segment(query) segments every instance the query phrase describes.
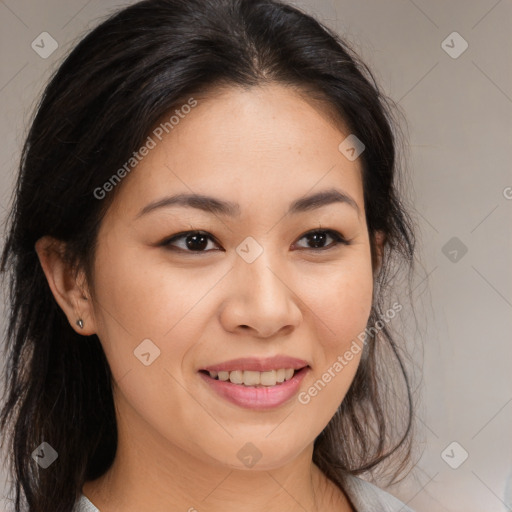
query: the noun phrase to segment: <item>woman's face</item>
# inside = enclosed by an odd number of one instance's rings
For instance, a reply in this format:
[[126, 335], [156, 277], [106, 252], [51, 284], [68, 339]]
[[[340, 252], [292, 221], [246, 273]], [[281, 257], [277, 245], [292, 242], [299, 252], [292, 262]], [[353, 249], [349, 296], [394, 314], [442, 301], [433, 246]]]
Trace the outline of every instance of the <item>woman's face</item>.
[[[340, 405], [355, 375], [361, 353], [350, 348], [365, 329], [371, 308], [373, 284], [369, 238], [365, 220], [360, 161], [347, 159], [337, 147], [350, 134], [335, 127], [326, 115], [286, 87], [273, 85], [247, 90], [230, 89], [198, 102], [161, 140], [153, 134], [154, 146], [124, 180], [100, 228], [94, 271], [95, 293], [91, 321], [102, 343], [116, 383], [114, 394], [118, 413], [138, 439], [168, 443], [201, 460], [243, 469], [250, 466], [251, 455], [261, 469], [270, 469], [288, 463], [311, 445]], [[308, 365], [288, 383], [258, 389], [212, 380], [203, 369], [241, 358], [254, 358], [257, 362], [278, 356], [300, 359], [296, 366]], [[229, 373], [233, 380], [258, 378], [268, 383], [281, 374], [269, 371], [294, 367], [290, 361], [270, 361], [265, 373]], [[166, 203], [167, 198], [182, 194], [207, 196], [217, 203], [209, 210], [199, 201]], [[306, 201], [313, 195], [335, 190], [352, 200]], [[200, 230], [204, 236], [187, 235], [165, 243], [178, 233]], [[337, 243], [332, 231], [341, 234], [351, 244]], [[234, 371], [252, 367], [238, 363], [229, 365]]]

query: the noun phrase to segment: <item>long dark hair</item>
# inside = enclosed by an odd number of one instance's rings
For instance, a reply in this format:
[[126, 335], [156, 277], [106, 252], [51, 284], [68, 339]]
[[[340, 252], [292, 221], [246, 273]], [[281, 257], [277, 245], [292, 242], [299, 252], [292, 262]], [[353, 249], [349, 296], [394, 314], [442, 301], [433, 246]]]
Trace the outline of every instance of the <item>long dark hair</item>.
[[[361, 361], [351, 387], [333, 418], [314, 442], [313, 461], [341, 488], [344, 475], [369, 472], [394, 459], [392, 482], [401, 474], [410, 461], [414, 403], [403, 354], [392, 334], [391, 322], [382, 321], [391, 284], [400, 269], [408, 269], [409, 282], [412, 275], [415, 245], [413, 224], [400, 191], [400, 132], [395, 104], [381, 92], [370, 70], [338, 35], [296, 8], [274, 0], [144, 0], [118, 12], [96, 27], [72, 50], [44, 90], [24, 146], [0, 269], [9, 276], [10, 317], [6, 334], [5, 402], [0, 415], [0, 428], [11, 459], [16, 494], [15, 511], [21, 512], [24, 499], [30, 512], [71, 512], [84, 482], [99, 477], [110, 467], [116, 454], [117, 436], [111, 372], [97, 335], [85, 339], [72, 329], [53, 296], [33, 246], [45, 234], [64, 242], [69, 263], [85, 270], [91, 286], [97, 230], [119, 186], [100, 201], [94, 195], [142, 144], [161, 117], [189, 99], [218, 85], [248, 87], [273, 82], [292, 86], [324, 100], [329, 107], [366, 146], [361, 156], [366, 218], [375, 265], [375, 234], [380, 230], [386, 237], [383, 262], [375, 276], [374, 299]], [[44, 440], [56, 450], [59, 458], [49, 471], [41, 471], [30, 455]]]

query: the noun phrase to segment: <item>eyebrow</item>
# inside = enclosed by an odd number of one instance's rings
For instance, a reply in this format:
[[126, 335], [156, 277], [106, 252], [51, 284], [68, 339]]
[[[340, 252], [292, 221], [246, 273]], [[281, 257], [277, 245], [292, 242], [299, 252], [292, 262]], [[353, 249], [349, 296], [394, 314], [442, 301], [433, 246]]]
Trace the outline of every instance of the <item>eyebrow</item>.
[[[195, 208], [207, 212], [218, 215], [234, 217], [240, 215], [240, 206], [236, 203], [231, 202], [200, 194], [179, 194], [162, 198], [147, 205], [136, 215], [136, 219], [158, 209], [176, 206]], [[335, 188], [331, 188], [305, 197], [300, 198], [291, 203], [287, 214], [296, 214], [320, 208], [331, 204], [338, 203], [347, 204], [353, 208], [359, 216], [362, 214], [356, 201], [349, 195]]]

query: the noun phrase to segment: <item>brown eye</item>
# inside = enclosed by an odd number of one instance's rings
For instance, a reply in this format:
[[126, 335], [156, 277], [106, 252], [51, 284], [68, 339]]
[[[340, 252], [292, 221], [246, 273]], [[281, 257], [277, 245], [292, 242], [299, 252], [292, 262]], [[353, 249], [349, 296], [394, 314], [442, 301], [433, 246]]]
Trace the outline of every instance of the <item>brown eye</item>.
[[[301, 237], [301, 239], [305, 238], [307, 239], [307, 243], [313, 245], [309, 247], [304, 247], [304, 249], [316, 251], [321, 250], [325, 250], [333, 248], [339, 245], [340, 243], [346, 245], [351, 245], [339, 232], [332, 230], [316, 230], [307, 233]], [[328, 238], [335, 240], [326, 246], [323, 245], [330, 239]]]
[[[211, 240], [215, 246], [219, 247], [212, 235], [206, 232], [200, 231], [187, 231], [172, 236], [161, 243], [161, 246], [174, 250], [192, 253], [205, 253], [215, 249], [211, 248], [207, 250], [208, 244]], [[299, 239], [307, 239], [308, 247], [302, 247], [302, 249], [314, 251], [318, 252], [334, 248], [340, 244], [350, 245], [350, 242], [345, 239], [340, 233], [334, 230], [315, 230], [307, 233]], [[328, 243], [330, 239], [332, 242]], [[179, 246], [177, 242], [180, 242]]]
[[[215, 242], [212, 236], [206, 232], [194, 231], [190, 231], [178, 234], [177, 234], [163, 242], [161, 245], [173, 249], [181, 250], [187, 252], [210, 252], [205, 250], [209, 241]], [[175, 245], [176, 242], [182, 240], [185, 242], [180, 246]]]

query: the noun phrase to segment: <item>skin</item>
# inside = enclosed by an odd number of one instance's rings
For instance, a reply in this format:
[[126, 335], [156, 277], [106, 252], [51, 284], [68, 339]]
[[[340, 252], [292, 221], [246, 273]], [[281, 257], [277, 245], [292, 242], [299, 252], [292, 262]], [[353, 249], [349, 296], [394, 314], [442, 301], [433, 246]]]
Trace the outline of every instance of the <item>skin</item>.
[[[368, 231], [365, 219], [360, 160], [349, 161], [337, 147], [350, 132], [332, 119], [321, 105], [286, 87], [274, 84], [246, 90], [228, 88], [198, 99], [198, 104], [124, 179], [100, 227], [92, 287], [81, 272], [75, 276], [61, 258], [58, 246], [45, 236], [35, 246], [53, 294], [75, 330], [84, 335], [98, 334], [113, 373], [119, 437], [118, 451], [113, 465], [105, 475], [84, 485], [83, 492], [102, 512], [151, 510], [155, 512], [174, 510], [215, 512], [305, 510], [353, 511], [344, 493], [327, 478], [312, 461], [313, 442], [333, 416], [351, 384], [359, 362], [360, 352], [307, 404], [300, 404], [296, 398], [272, 410], [255, 411], [233, 405], [211, 391], [197, 374], [199, 368], [239, 357], [284, 354], [306, 359], [311, 367], [299, 390], [307, 390], [347, 349], [366, 326], [372, 305], [373, 275]], [[194, 192], [238, 203], [241, 216], [232, 218], [181, 206], [161, 208], [136, 218], [143, 207], [165, 196]], [[342, 191], [356, 201], [361, 213], [346, 203], [334, 203], [294, 215], [285, 215], [291, 201], [332, 187]], [[187, 249], [185, 237], [173, 242], [177, 250], [157, 244], [185, 230], [203, 230], [213, 236], [199, 252]], [[319, 228], [336, 230], [352, 243], [335, 245], [330, 235], [315, 251], [315, 242], [304, 235]], [[247, 263], [235, 250], [250, 235], [265, 250], [253, 263]], [[132, 353], [148, 337], [160, 350], [160, 356], [146, 367]], [[236, 454], [249, 441], [261, 452], [261, 459], [251, 468], [246, 467]], [[76, 318], [83, 318], [84, 330], [76, 327]]]

